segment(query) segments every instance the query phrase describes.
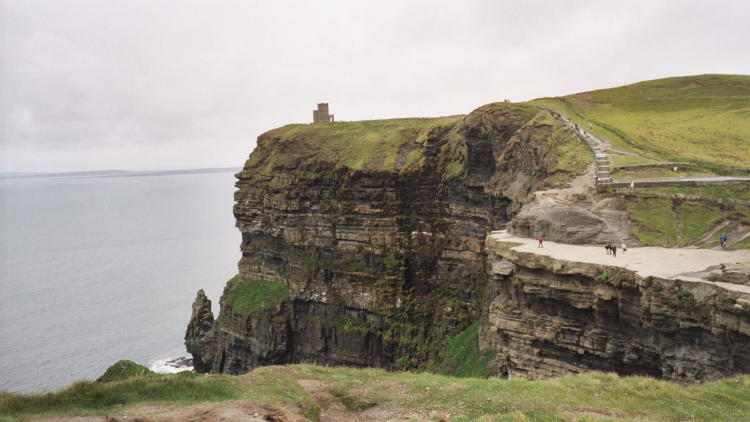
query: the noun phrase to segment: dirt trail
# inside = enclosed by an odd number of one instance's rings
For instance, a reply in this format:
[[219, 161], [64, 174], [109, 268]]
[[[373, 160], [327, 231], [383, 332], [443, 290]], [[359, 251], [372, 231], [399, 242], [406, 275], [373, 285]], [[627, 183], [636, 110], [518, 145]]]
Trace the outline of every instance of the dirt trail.
[[179, 407], [164, 405], [144, 405], [127, 408], [119, 412], [110, 415], [55, 418], [32, 419], [37, 421], [52, 422], [205, 422], [209, 421], [214, 422], [306, 422], [307, 420], [293, 411], [247, 401], [227, 401], [215, 403], [203, 403], [198, 405], [186, 407]]
[[301, 379], [296, 382], [314, 398], [321, 408], [320, 422], [345, 422], [359, 420], [356, 413], [349, 411], [339, 398], [338, 398], [331, 393], [328, 385], [322, 381], [309, 379]]

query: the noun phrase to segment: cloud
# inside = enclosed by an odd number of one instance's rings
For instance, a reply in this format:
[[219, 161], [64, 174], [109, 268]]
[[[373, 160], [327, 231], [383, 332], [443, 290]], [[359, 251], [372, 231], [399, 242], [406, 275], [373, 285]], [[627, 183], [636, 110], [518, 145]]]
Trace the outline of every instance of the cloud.
[[253, 148], [257, 134], [289, 122], [308, 122], [316, 101], [328, 101], [337, 117], [344, 120], [465, 113], [482, 104], [507, 98], [518, 101], [543, 96], [564, 94], [666, 76], [705, 73], [748, 73], [750, 56], [744, 53], [749, 36], [750, 6], [745, 1], [724, 1], [720, 7], [709, 1], [554, 2], [478, 1], [464, 2], [408, 1], [353, 2], [349, 1], [189, 1], [137, 0], [104, 2], [92, 0], [0, 0], [2, 35], [0, 78], [0, 171], [53, 171], [108, 168], [146, 169], [240, 165]]

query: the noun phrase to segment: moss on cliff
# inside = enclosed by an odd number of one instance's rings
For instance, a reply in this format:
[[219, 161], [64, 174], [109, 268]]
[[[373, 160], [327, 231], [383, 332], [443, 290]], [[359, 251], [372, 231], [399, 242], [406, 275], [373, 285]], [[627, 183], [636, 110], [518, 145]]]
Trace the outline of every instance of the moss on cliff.
[[496, 354], [494, 351], [480, 351], [479, 346], [479, 320], [468, 326], [464, 331], [448, 339], [437, 368], [438, 372], [459, 377], [478, 377], [485, 378], [491, 375], [490, 371], [487, 366], [490, 361]]
[[225, 294], [225, 301], [232, 307], [233, 311], [239, 314], [244, 315], [272, 308], [278, 305], [289, 297], [290, 289], [286, 284], [281, 282], [268, 280], [251, 280], [247, 282], [239, 282], [239, 275], [229, 281], [230, 285]]

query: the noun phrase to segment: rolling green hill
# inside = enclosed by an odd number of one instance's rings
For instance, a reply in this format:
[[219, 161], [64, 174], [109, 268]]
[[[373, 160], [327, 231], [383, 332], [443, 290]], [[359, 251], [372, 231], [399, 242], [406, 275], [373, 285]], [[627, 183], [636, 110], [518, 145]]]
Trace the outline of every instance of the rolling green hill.
[[695, 162], [711, 168], [731, 167], [750, 168], [750, 75], [699, 75], [660, 79], [632, 84], [616, 88], [604, 89], [558, 97], [537, 99], [529, 103], [560, 111], [594, 134], [611, 142], [615, 149], [641, 154], [646, 162], [648, 158], [659, 160]]

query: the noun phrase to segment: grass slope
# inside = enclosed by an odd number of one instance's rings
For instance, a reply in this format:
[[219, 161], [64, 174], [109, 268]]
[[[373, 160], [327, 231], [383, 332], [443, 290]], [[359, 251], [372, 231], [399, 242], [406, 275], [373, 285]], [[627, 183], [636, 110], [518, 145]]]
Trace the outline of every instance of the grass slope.
[[225, 299], [232, 308], [234, 312], [245, 315], [256, 312], [272, 308], [276, 306], [289, 297], [290, 291], [289, 286], [282, 282], [266, 280], [252, 280], [245, 282], [239, 282], [239, 276], [235, 276], [229, 283], [225, 295]]
[[478, 377], [487, 378], [490, 374], [487, 365], [491, 359], [496, 355], [492, 351], [480, 352], [478, 340], [479, 334], [479, 320], [469, 326], [462, 332], [447, 340], [446, 348], [443, 353], [441, 362], [439, 365], [439, 372], [459, 377]]
[[672, 161], [691, 161], [709, 166], [750, 168], [750, 75], [700, 75], [653, 80], [614, 88], [598, 90], [560, 97], [538, 99], [529, 103], [555, 109], [567, 115], [587, 129], [612, 142], [617, 149], [636, 152], [646, 157]]
[[246, 400], [261, 404], [288, 406], [307, 416], [308, 420], [319, 420], [323, 403], [318, 403], [298, 384], [296, 380], [314, 380], [321, 383], [353, 412], [373, 411], [400, 420], [437, 420], [441, 417], [452, 422], [613, 420], [622, 421], [731, 421], [750, 420], [750, 376], [741, 376], [690, 387], [643, 377], [621, 377], [611, 374], [591, 373], [542, 381], [460, 378], [425, 373], [391, 372], [375, 369], [332, 368], [307, 365], [261, 367], [243, 376], [203, 375], [180, 375], [136, 376], [106, 383], [81, 381], [62, 391], [40, 395], [0, 394], [0, 420], [13, 421], [50, 415], [64, 415], [128, 414], [128, 405], [147, 403], [175, 403], [182, 405], [207, 401]]

